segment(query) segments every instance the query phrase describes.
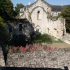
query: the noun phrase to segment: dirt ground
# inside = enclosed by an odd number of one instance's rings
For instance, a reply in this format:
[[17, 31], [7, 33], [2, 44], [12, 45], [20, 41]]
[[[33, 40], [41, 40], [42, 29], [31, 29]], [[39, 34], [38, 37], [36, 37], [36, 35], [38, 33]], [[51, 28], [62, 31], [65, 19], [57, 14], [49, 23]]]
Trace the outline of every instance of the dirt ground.
[[46, 46], [47, 44], [47, 49], [49, 47], [53, 48], [57, 47], [58, 48], [69, 48], [70, 46], [70, 44], [64, 43], [54, 43], [50, 44], [46, 43], [42, 43], [42, 45]]

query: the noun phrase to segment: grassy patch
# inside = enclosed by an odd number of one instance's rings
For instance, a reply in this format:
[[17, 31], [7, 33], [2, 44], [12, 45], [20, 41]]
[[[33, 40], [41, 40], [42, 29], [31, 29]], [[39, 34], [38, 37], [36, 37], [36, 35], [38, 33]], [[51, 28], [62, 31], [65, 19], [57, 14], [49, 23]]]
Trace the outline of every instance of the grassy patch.
[[66, 43], [64, 42], [59, 39], [57, 40], [59, 41], [51, 41], [54, 43]]
[[40, 35], [36, 35], [36, 40], [33, 40], [29, 42], [32, 43], [36, 43], [36, 42], [40, 44], [43, 42], [52, 42], [52, 41], [48, 34], [42, 34]]
[[52, 43], [65, 43], [59, 39], [57, 40], [59, 41], [54, 40], [57, 39], [56, 37], [49, 35], [52, 41]]

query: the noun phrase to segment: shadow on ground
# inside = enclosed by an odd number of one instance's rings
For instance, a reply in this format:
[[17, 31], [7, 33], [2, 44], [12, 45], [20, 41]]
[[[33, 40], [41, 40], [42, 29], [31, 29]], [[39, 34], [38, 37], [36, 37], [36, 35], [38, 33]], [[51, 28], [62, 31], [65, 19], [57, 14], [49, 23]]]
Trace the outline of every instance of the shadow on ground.
[[67, 66], [64, 66], [64, 69], [58, 68], [32, 68], [20, 67], [0, 67], [0, 70], [69, 70]]

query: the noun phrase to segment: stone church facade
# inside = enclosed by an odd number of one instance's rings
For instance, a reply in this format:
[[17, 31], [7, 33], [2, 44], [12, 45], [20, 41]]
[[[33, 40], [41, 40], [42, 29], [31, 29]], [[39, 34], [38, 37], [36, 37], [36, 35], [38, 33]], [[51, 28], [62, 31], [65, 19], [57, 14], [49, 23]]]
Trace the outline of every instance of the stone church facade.
[[59, 39], [61, 39], [64, 34], [66, 34], [65, 19], [61, 18], [61, 17], [57, 19], [59, 20], [56, 20], [56, 15], [57, 17], [59, 13], [62, 13], [60, 11], [64, 8], [68, 6], [61, 6], [63, 5], [59, 6], [51, 5], [46, 2], [43, 0], [35, 0], [35, 2], [31, 4], [29, 3], [30, 4], [26, 6], [22, 8], [21, 8], [19, 13], [20, 17], [20, 18], [24, 19], [22, 18], [27, 18], [28, 21], [32, 24], [33, 24], [34, 30], [40, 32], [41, 34], [45, 34], [46, 33], [50, 35], [52, 35]]

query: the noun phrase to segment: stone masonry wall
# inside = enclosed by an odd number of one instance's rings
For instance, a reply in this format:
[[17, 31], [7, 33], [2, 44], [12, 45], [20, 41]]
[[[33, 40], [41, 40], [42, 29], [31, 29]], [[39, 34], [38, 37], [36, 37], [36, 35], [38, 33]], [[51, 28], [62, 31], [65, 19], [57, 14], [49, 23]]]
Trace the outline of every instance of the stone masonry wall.
[[5, 65], [3, 53], [1, 46], [0, 48], [0, 67], [4, 67]]
[[64, 69], [64, 65], [65, 66], [69, 67], [67, 68], [70, 69], [70, 48], [65, 48], [61, 49], [55, 49], [44, 51], [45, 50], [41, 51], [37, 51], [33, 52], [28, 53], [30, 52], [24, 53], [12, 53], [8, 54], [7, 59], [7, 66], [5, 67], [24, 67], [37, 68], [44, 68], [42, 67], [47, 68], [59, 68]]
[[[48, 25], [47, 28], [47, 33], [49, 34], [54, 36], [59, 39], [62, 39], [63, 34], [63, 30], [65, 35], [66, 33], [65, 21], [66, 20], [62, 18], [58, 18], [58, 20], [54, 21], [50, 19], [47, 25]], [[48, 27], [49, 29], [49, 33], [48, 32]]]
[[[26, 17], [30, 23], [34, 23], [35, 24], [34, 29], [35, 31], [39, 31], [41, 34], [45, 34], [46, 33], [50, 35], [52, 35], [59, 39], [62, 39], [63, 33], [64, 33], [65, 35], [66, 31], [65, 25], [62, 24], [66, 22], [63, 21], [63, 23], [60, 19], [60, 18], [57, 20], [52, 20], [49, 18], [50, 19], [49, 22], [47, 16], [48, 18], [48, 14], [52, 13], [51, 11], [51, 7], [47, 4], [44, 3], [43, 0], [39, 0], [37, 1], [33, 4], [29, 6], [26, 6], [26, 11], [25, 9], [24, 14], [26, 14]], [[38, 18], [39, 16], [39, 20]], [[38, 12], [39, 12], [39, 13], [38, 14]], [[48, 13], [48, 12], [49, 12], [50, 13]], [[60, 12], [59, 11], [59, 13], [60, 13]], [[24, 16], [24, 15], [23, 14], [23, 16]], [[54, 15], [53, 14], [53, 16], [54, 16]], [[65, 32], [63, 32], [63, 31], [64, 31]]]
[[63, 48], [55, 49], [44, 51], [45, 50], [41, 51], [30, 52], [24, 53], [11, 53], [7, 55], [7, 61], [6, 66], [5, 65], [3, 54], [1, 46], [0, 48], [0, 67], [23, 67], [34, 68], [59, 68], [64, 70], [64, 67], [67, 66], [69, 70], [70, 70], [70, 48]]

